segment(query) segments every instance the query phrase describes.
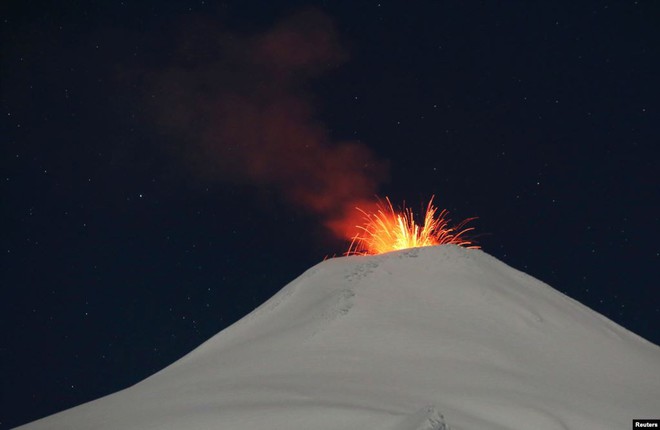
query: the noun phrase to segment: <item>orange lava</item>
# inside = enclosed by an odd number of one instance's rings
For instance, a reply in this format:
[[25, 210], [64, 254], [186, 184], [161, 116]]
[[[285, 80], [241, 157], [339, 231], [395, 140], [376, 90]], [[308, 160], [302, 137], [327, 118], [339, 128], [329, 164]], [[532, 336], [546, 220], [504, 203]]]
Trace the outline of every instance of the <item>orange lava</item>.
[[372, 255], [411, 248], [447, 244], [453, 244], [470, 248], [480, 248], [465, 235], [475, 228], [465, 226], [475, 218], [468, 218], [454, 226], [450, 226], [451, 220], [447, 218], [448, 211], [443, 209], [440, 213], [434, 205], [432, 196], [425, 211], [423, 224], [419, 225], [415, 222], [412, 210], [404, 207], [399, 211], [395, 210], [390, 200], [386, 197], [386, 205], [380, 200], [375, 213], [368, 213], [361, 209], [357, 208], [363, 215], [364, 224], [356, 227], [361, 231], [353, 238], [346, 255]]

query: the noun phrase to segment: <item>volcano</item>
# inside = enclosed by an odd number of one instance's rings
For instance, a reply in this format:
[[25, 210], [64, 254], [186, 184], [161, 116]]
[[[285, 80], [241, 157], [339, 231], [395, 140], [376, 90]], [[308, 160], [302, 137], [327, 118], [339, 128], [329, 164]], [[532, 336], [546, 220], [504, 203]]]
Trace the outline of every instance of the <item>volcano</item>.
[[633, 419], [654, 418], [660, 410], [660, 348], [539, 281], [478, 250], [449, 245], [405, 250], [374, 256], [351, 256], [326, 260], [303, 273], [257, 309], [170, 366], [128, 389], [28, 424], [19, 429], [208, 430], [214, 429], [325, 430], [373, 429], [382, 430], [569, 430], [629, 429]]

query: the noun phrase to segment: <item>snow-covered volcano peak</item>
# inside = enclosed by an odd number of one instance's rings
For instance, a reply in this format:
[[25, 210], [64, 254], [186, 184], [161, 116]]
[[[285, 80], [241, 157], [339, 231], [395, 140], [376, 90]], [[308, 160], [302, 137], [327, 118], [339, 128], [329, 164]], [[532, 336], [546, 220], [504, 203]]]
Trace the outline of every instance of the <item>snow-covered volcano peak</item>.
[[660, 349], [537, 280], [510, 267], [483, 252], [451, 246], [412, 249], [369, 257], [355, 256], [327, 260], [311, 268], [246, 317], [220, 333], [176, 363], [144, 381], [123, 391], [31, 424], [34, 429], [96, 428], [101, 429], [229, 429], [336, 430], [357, 428], [398, 430], [541, 429], [617, 429], [629, 427], [633, 418], [648, 418], [657, 413], [660, 394]]

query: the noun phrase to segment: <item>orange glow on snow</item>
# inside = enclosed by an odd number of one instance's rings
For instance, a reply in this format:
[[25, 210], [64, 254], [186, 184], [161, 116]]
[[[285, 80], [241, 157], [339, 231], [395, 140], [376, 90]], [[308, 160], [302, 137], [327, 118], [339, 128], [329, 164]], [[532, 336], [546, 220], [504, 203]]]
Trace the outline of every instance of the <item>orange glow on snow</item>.
[[404, 206], [400, 211], [395, 210], [390, 200], [386, 197], [386, 204], [380, 201], [375, 212], [369, 213], [359, 208], [355, 208], [362, 213], [364, 223], [356, 227], [360, 230], [353, 238], [346, 255], [371, 255], [411, 248], [447, 244], [453, 244], [470, 248], [480, 248], [465, 235], [474, 229], [465, 225], [476, 218], [468, 218], [454, 226], [450, 226], [451, 220], [447, 219], [448, 211], [443, 209], [440, 213], [433, 203], [433, 196], [429, 202], [425, 212], [423, 224], [419, 225], [415, 222], [412, 210]]

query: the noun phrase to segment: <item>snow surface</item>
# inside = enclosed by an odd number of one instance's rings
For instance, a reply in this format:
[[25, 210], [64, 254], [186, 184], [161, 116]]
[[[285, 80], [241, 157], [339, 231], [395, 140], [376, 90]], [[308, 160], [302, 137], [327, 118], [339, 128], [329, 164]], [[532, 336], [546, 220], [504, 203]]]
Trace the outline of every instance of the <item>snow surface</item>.
[[535, 279], [512, 268], [481, 251], [448, 246], [406, 250], [377, 256], [336, 258], [321, 263], [305, 272], [257, 309], [164, 370], [127, 389], [18, 428], [25, 429], [152, 429], [387, 430], [480, 430], [485, 429], [594, 430], [630, 428], [633, 418], [656, 418], [660, 412], [660, 348]]

